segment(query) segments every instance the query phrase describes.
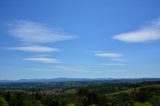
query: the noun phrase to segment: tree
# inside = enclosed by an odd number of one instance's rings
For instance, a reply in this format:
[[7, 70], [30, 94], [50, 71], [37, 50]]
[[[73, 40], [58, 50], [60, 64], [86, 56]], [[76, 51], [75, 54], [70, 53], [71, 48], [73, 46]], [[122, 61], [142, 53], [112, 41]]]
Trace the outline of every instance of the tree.
[[0, 106], [9, 106], [7, 102], [3, 99], [5, 98], [0, 97]]
[[33, 101], [32, 105], [33, 103], [33, 106], [44, 106], [40, 103], [42, 102], [38, 100], [34, 100], [36, 101]]
[[110, 106], [108, 105], [111, 101], [111, 98], [106, 96], [103, 94], [101, 95], [99, 95], [98, 98], [98, 106]]
[[150, 103], [151, 102], [153, 106], [160, 106], [160, 96], [154, 96], [150, 99]]
[[125, 93], [121, 93], [116, 96], [116, 102], [118, 103], [115, 103], [120, 105], [118, 106], [132, 106], [133, 105], [133, 101], [129, 94]]
[[81, 96], [87, 96], [88, 92], [89, 91], [85, 88], [82, 88], [78, 90], [78, 94]]

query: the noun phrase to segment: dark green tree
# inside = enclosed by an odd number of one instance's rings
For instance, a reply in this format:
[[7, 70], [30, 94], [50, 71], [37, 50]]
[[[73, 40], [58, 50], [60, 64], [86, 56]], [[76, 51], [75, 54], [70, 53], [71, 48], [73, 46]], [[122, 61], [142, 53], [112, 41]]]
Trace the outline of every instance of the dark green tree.
[[7, 102], [5, 101], [3, 97], [0, 97], [0, 106], [9, 106]]

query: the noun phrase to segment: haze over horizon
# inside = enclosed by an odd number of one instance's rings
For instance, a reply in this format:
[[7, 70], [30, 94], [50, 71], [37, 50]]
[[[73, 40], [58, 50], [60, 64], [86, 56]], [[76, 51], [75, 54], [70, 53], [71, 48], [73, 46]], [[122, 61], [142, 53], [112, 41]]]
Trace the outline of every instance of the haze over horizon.
[[117, 1], [101, 0], [83, 0], [79, 1], [69, 0], [68, 1], [62, 0], [42, 1], [44, 0], [18, 0], [10, 1], [6, 0], [4, 1], [0, 1], [0, 74], [0, 80], [6, 79], [10, 80], [25, 79], [46, 79], [62, 77], [71, 78], [160, 78], [160, 11], [160, 0], [136, 0], [132, 1], [128, 0]]

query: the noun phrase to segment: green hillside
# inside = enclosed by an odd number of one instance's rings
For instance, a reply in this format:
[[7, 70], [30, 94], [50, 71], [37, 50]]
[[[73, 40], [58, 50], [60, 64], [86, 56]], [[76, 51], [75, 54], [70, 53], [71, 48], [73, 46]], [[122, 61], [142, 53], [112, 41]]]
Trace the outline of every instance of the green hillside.
[[158, 81], [136, 82], [125, 82], [109, 83], [104, 81], [102, 82], [97, 82], [95, 83], [88, 81], [84, 82], [73, 82], [55, 83], [57, 84], [49, 83], [46, 84], [42, 83], [23, 83], [19, 84], [15, 83], [9, 84], [0, 84], [0, 106], [160, 106], [160, 82]]

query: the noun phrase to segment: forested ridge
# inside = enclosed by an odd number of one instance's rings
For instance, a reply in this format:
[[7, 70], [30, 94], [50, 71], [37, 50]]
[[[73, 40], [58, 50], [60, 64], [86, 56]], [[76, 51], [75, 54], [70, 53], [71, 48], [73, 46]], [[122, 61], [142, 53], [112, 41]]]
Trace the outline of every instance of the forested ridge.
[[1, 83], [0, 86], [0, 106], [160, 106], [160, 82], [158, 81], [136, 82], [124, 82], [110, 83], [103, 81], [95, 81], [97, 82], [87, 81], [82, 82], [76, 81], [78, 82], [74, 82], [48, 83]]

